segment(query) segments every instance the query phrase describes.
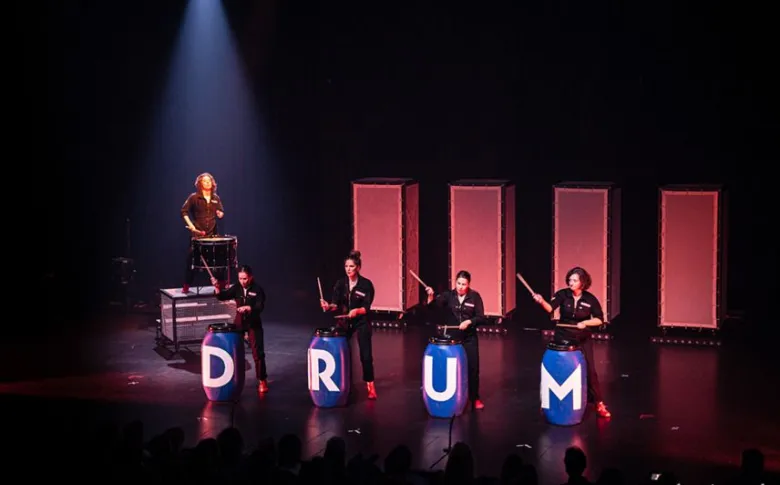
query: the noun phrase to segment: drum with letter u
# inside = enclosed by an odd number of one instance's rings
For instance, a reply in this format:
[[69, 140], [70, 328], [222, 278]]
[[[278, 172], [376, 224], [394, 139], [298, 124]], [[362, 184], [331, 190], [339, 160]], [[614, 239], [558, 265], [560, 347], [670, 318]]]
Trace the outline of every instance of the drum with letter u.
[[312, 337], [308, 350], [308, 384], [310, 395], [315, 406], [323, 408], [339, 407], [347, 405], [351, 383], [351, 356], [345, 330], [338, 328], [317, 328]]
[[431, 337], [423, 355], [423, 401], [430, 416], [440, 418], [449, 418], [462, 414], [468, 401], [468, 369], [466, 352], [460, 341], [446, 336]]
[[237, 237], [226, 235], [224, 236], [209, 236], [194, 238], [192, 239], [193, 251], [193, 268], [202, 269], [207, 269], [204, 265], [204, 260], [210, 270], [222, 270], [232, 268], [236, 268], [238, 263], [237, 254]]
[[578, 424], [582, 421], [586, 409], [588, 384], [587, 379], [587, 362], [578, 344], [571, 342], [564, 343], [558, 342], [550, 342], [542, 357], [541, 369], [540, 390], [541, 408], [548, 423], [561, 426], [570, 426]]
[[217, 323], [209, 326], [201, 346], [202, 384], [205, 393], [209, 401], [224, 402], [239, 400], [243, 390], [245, 381], [245, 354], [243, 336], [243, 332], [233, 324]]

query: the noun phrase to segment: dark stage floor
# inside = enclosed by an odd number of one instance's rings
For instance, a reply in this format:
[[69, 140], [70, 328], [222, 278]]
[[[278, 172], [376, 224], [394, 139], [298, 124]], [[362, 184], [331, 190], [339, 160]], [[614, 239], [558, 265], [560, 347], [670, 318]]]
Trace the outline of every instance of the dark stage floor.
[[[306, 351], [313, 326], [306, 323], [266, 321], [266, 341], [271, 391], [262, 397], [253, 392], [254, 370], [249, 370], [245, 395], [233, 411], [227, 405], [208, 405], [200, 386], [198, 356], [168, 360], [155, 349], [155, 331], [148, 315], [107, 316], [97, 322], [96, 330], [85, 337], [66, 332], [45, 342], [32, 358], [29, 347], [7, 340], [2, 344], [2, 400], [7, 420], [15, 412], [36, 410], [36, 422], [57, 429], [86, 426], [107, 418], [125, 423], [137, 418], [145, 422], [147, 438], [173, 425], [184, 428], [189, 446], [233, 423], [241, 430], [250, 446], [266, 435], [277, 438], [290, 431], [302, 436], [307, 456], [321, 452], [330, 436], [344, 436], [350, 454], [358, 452], [386, 454], [395, 444], [406, 443], [415, 454], [415, 466], [427, 469], [441, 458], [448, 439], [448, 421], [429, 419], [421, 402], [421, 358], [431, 327], [374, 331], [378, 401], [366, 401], [364, 387], [358, 386], [356, 402], [346, 409], [320, 410], [313, 407], [307, 390]], [[505, 455], [516, 452], [538, 468], [542, 484], [565, 482], [562, 461], [565, 448], [574, 444], [583, 448], [589, 457], [588, 475], [594, 479], [605, 466], [616, 466], [630, 473], [631, 483], [644, 481], [651, 470], [675, 470], [687, 483], [713, 483], [731, 475], [745, 447], [759, 447], [765, 453], [768, 470], [780, 469], [780, 415], [777, 410], [779, 368], [774, 347], [741, 342], [716, 348], [665, 346], [650, 343], [647, 338], [620, 338], [596, 344], [595, 356], [605, 395], [614, 417], [602, 421], [591, 415], [579, 427], [558, 428], [547, 425], [539, 413], [539, 366], [544, 347], [540, 334], [513, 328], [507, 337], [482, 335], [480, 340], [482, 393], [487, 409], [469, 412], [455, 421], [452, 439], [465, 441], [473, 448], [479, 474], [497, 475]], [[17, 364], [24, 353], [26, 365]]]

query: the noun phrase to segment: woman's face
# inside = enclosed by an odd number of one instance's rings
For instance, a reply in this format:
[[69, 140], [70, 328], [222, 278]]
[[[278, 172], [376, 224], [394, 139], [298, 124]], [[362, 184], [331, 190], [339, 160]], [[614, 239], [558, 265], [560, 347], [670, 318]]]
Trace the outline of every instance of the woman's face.
[[456, 286], [455, 286], [457, 294], [460, 296], [465, 295], [469, 288], [469, 281], [465, 278], [461, 277], [456, 280]]
[[580, 290], [582, 288], [582, 284], [579, 275], [575, 273], [570, 276], [568, 281], [570, 289], [574, 291]]
[[358, 267], [353, 260], [349, 259], [348, 258], [345, 262], [345, 271], [347, 275], [351, 277], [352, 276], [357, 274], [358, 272]]

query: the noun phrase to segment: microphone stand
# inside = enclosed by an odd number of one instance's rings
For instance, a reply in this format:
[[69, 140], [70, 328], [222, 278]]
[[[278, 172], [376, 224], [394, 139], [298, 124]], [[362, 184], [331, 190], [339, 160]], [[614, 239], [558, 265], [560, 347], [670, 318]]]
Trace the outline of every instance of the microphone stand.
[[448, 435], [448, 446], [443, 449], [444, 454], [435, 462], [431, 465], [429, 469], [432, 469], [440, 462], [451, 453], [452, 449], [452, 432], [454, 421], [456, 416], [454, 414], [450, 419]]

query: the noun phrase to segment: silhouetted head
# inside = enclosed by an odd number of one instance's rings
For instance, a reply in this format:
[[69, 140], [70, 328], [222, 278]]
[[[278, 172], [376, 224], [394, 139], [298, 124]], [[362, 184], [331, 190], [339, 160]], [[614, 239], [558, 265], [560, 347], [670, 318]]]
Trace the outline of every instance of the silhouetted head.
[[564, 463], [567, 474], [571, 477], [575, 477], [582, 476], [587, 466], [587, 459], [583, 450], [578, 447], [570, 447], [565, 451]]

